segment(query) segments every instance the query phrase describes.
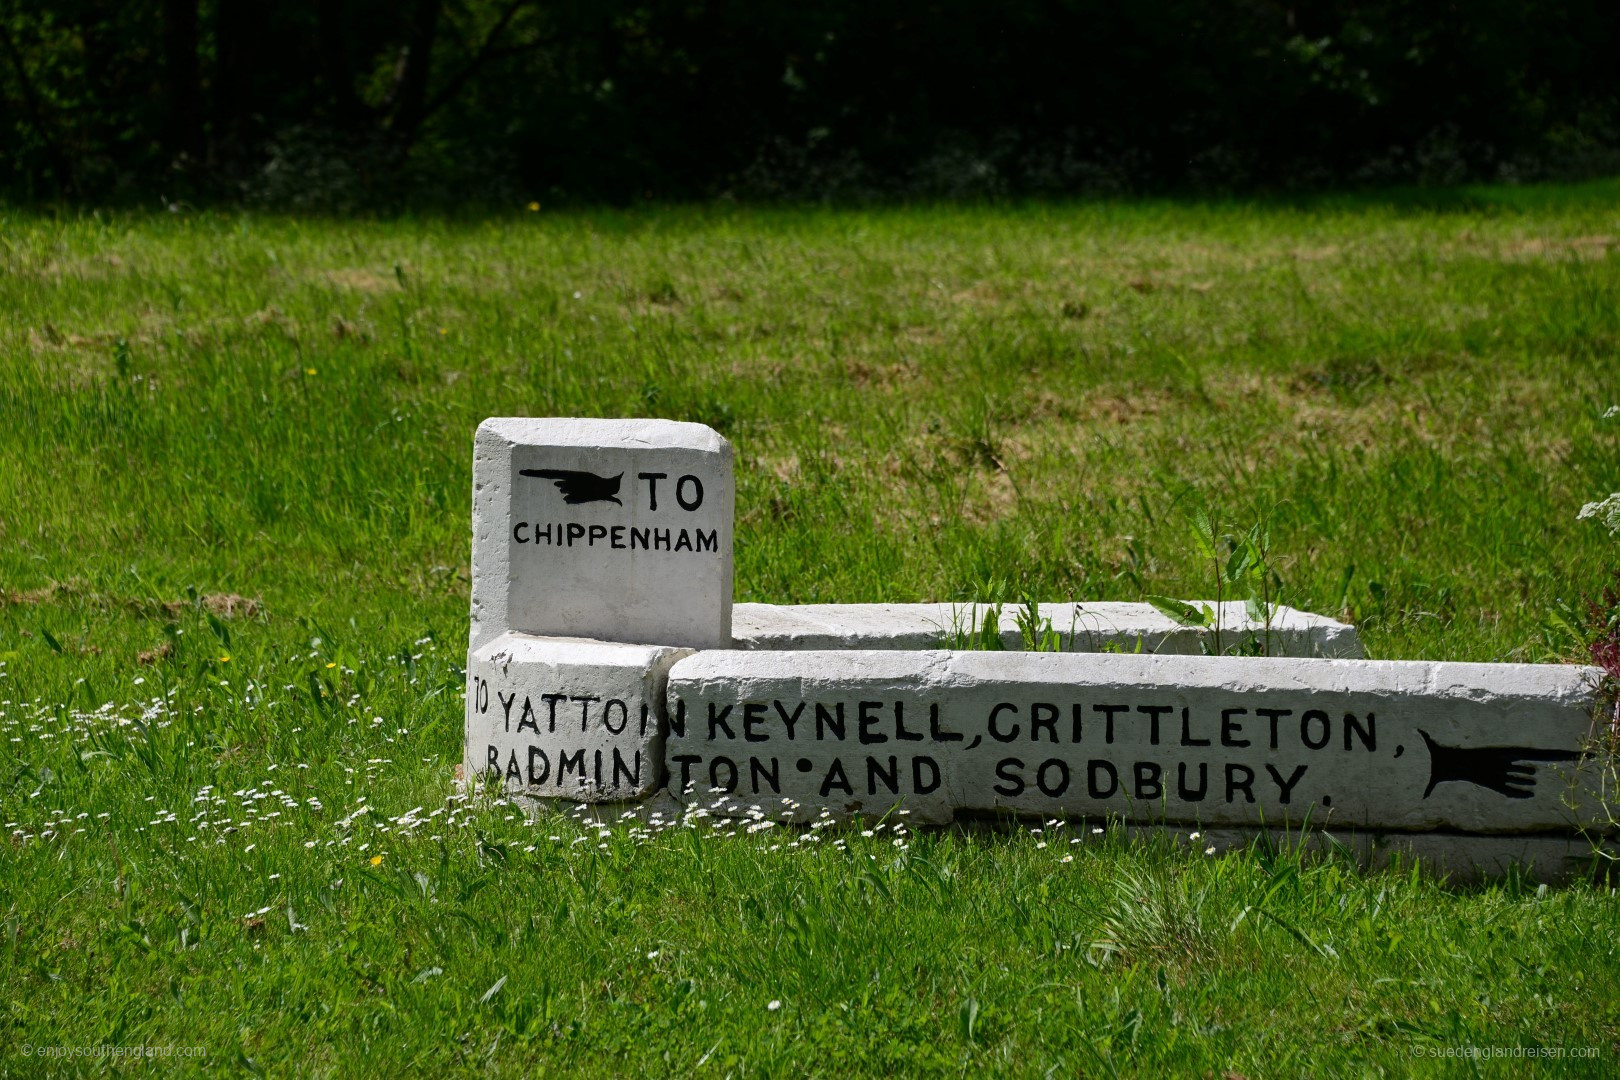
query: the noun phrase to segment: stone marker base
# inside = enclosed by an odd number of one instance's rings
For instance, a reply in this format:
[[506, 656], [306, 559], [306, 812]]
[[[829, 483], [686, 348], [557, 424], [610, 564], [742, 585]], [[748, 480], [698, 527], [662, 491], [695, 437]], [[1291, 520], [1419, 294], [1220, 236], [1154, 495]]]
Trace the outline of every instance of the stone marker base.
[[829, 817], [870, 821], [897, 814], [911, 826], [1050, 820], [1111, 822], [1136, 834], [1199, 835], [1205, 846], [1244, 846], [1258, 837], [1322, 850], [1340, 845], [1369, 867], [1411, 857], [1459, 880], [1493, 876], [1515, 866], [1544, 881], [1582, 873], [1593, 851], [1583, 836], [1608, 831], [1616, 821], [1592, 720], [1599, 671], [1579, 667], [1283, 658], [860, 649], [795, 651], [695, 650], [508, 633], [474, 652], [469, 663], [466, 776], [498, 776], [507, 792], [535, 805], [582, 806], [592, 818], [680, 819], [687, 813], [790, 825]]
[[649, 794], [662, 784], [667, 676], [670, 667], [693, 650], [508, 633], [474, 651], [469, 662], [465, 742], [465, 775], [500, 774], [509, 788], [588, 802], [637, 798]]
[[[1620, 864], [1620, 842], [1610, 836], [1565, 834], [1513, 836], [1479, 835], [1451, 832], [1398, 832], [1329, 828], [1279, 829], [1128, 824], [1106, 819], [1064, 818], [1061, 828], [1045, 830], [1062, 839], [1081, 837], [1083, 845], [1105, 842], [1100, 830], [1142, 844], [1164, 842], [1211, 857], [1249, 850], [1257, 844], [1285, 853], [1302, 848], [1307, 858], [1343, 857], [1367, 872], [1415, 867], [1426, 875], [1459, 885], [1486, 883], [1519, 874], [1532, 881], [1559, 884], [1606, 876], [1612, 859]], [[751, 821], [747, 814], [731, 817], [715, 814], [706, 802], [684, 805], [663, 791], [638, 801], [587, 803], [510, 791], [509, 798], [527, 813], [558, 812], [584, 823], [611, 825], [634, 819], [640, 825], [679, 827], [690, 810], [698, 810], [713, 829], [728, 830]], [[976, 815], [944, 826], [931, 826], [900, 818], [913, 831], [937, 828], [996, 833], [1036, 825], [1036, 819]], [[804, 833], [808, 827], [785, 822], [778, 811], [775, 835], [784, 842]]]

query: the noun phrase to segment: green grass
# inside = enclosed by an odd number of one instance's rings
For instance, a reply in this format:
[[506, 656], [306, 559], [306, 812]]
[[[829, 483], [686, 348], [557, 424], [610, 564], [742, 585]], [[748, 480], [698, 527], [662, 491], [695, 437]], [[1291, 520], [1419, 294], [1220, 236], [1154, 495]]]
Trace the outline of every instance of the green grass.
[[591, 828], [453, 794], [461, 731], [472, 429], [486, 415], [659, 415], [714, 424], [738, 447], [737, 598], [780, 602], [1195, 597], [1211, 591], [1187, 532], [1196, 505], [1237, 529], [1268, 517], [1289, 604], [1353, 619], [1373, 657], [1554, 661], [1576, 656], [1566, 614], [1613, 575], [1616, 543], [1576, 511], [1620, 485], [1620, 320], [1620, 182], [1571, 187], [1396, 193], [1293, 205], [1149, 202], [853, 211], [682, 209], [368, 222], [224, 215], [0, 215], [0, 808], [9, 838], [0, 857], [0, 1073], [95, 1071], [106, 1062], [30, 1059], [22, 1045], [202, 1046], [182, 1068], [339, 1076], [449, 1070], [551, 1075], [1168, 1074], [1322, 1075], [1455, 1069], [1418, 1051], [1466, 1045], [1599, 1046], [1603, 1058], [1557, 1066], [1598, 1075], [1620, 1050], [1620, 910], [1606, 889], [1507, 883], [1480, 890], [1255, 852], [1230, 858], [1070, 831], [825, 837]]

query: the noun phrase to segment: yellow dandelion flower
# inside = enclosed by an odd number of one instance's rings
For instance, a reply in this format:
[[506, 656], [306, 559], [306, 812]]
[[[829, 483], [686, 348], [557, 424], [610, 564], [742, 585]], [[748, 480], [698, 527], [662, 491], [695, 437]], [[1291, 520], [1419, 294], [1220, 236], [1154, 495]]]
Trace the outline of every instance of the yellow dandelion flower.
[[329, 662], [326, 664], [326, 668], [329, 669], [335, 668], [337, 666], [336, 662]]
[[532, 201], [527, 204], [527, 209], [532, 212], [537, 212], [540, 208], [540, 203], [537, 201]]
[[383, 859], [381, 854], [374, 856], [370, 859], [370, 865], [374, 867], [380, 865]]
[[308, 376], [313, 376], [317, 374], [317, 370], [314, 367], [305, 369], [305, 374]]
[[225, 663], [230, 662], [231, 658], [229, 655], [224, 655], [219, 658], [219, 662]]

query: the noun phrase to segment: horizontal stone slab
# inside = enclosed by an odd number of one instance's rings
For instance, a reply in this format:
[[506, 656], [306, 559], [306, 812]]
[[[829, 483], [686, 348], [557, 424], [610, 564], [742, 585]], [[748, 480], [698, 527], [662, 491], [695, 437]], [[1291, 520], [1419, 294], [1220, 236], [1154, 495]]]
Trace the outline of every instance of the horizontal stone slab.
[[[986, 604], [849, 604], [781, 605], [742, 603], [733, 606], [732, 633], [735, 648], [750, 650], [922, 650], [959, 647], [978, 640], [988, 616], [1002, 650], [1023, 650], [1025, 634], [1019, 623], [1021, 610], [1007, 605], [997, 611]], [[1147, 603], [1095, 602], [1038, 604], [1040, 625], [1049, 626], [1063, 652], [1101, 652], [1108, 651], [1198, 655], [1213, 647], [1213, 633], [1200, 628], [1182, 626]], [[1288, 607], [1277, 608], [1270, 628], [1251, 619], [1242, 602], [1225, 602], [1217, 608], [1225, 650], [1253, 638], [1263, 643], [1269, 655], [1358, 658], [1364, 654], [1354, 626]]]
[[910, 651], [772, 652], [711, 651], [678, 661], [669, 674], [668, 790], [677, 798], [724, 788], [745, 802], [790, 806], [799, 821], [821, 812], [879, 814], [901, 805], [919, 822], [946, 822], [959, 812], [1110, 816], [1129, 821], [1234, 826], [1318, 824], [1378, 830], [1449, 829], [1473, 833], [1564, 832], [1608, 819], [1590, 789], [1597, 764], [1583, 757], [1592, 734], [1596, 669], [1571, 666], [1145, 655]]
[[469, 661], [465, 735], [466, 775], [497, 775], [509, 790], [576, 801], [615, 801], [642, 797], [654, 791], [662, 779], [667, 670], [690, 649], [512, 634], [502, 636], [473, 652]]

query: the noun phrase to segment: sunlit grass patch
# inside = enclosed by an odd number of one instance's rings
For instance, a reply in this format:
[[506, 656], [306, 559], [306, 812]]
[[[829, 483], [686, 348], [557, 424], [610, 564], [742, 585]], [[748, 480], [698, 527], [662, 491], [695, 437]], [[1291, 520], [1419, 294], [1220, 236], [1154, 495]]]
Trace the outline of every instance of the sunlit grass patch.
[[767, 804], [737, 820], [713, 814], [713, 792], [658, 818], [542, 812], [460, 785], [471, 433], [485, 415], [659, 415], [716, 425], [738, 448], [737, 598], [772, 602], [1108, 600], [1207, 596], [1210, 576], [1187, 528], [1197, 506], [1236, 535], [1265, 519], [1285, 603], [1354, 620], [1373, 657], [1556, 661], [1579, 658], [1570, 621], [1611, 578], [1613, 538], [1579, 510], [1620, 485], [1620, 268], [1614, 198], [1556, 188], [1488, 190], [1437, 208], [1370, 197], [1305, 206], [1127, 203], [855, 211], [665, 210], [351, 222], [224, 214], [61, 218], [10, 214], [0, 256], [0, 937], [8, 1044], [204, 1044], [212, 1070], [339, 1075], [447, 1070], [574, 1074], [1329, 1074], [1409, 1071], [1415, 1045], [1616, 1045], [1616, 907], [1606, 888], [1466, 887], [1262, 847], [1226, 856], [1191, 830], [1143, 842], [1089, 821], [913, 830], [902, 815], [790, 829]]

